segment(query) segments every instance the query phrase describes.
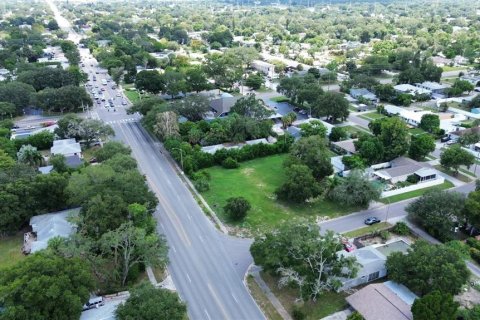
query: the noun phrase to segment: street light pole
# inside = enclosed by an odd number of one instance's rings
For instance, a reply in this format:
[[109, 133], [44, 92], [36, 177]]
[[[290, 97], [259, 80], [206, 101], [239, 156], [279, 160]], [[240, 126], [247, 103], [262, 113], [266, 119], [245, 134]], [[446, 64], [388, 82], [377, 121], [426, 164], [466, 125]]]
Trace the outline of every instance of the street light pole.
[[172, 148], [172, 150], [179, 150], [180, 152], [181, 163], [182, 173], [182, 175], [184, 170], [183, 161], [183, 150], [180, 148]]

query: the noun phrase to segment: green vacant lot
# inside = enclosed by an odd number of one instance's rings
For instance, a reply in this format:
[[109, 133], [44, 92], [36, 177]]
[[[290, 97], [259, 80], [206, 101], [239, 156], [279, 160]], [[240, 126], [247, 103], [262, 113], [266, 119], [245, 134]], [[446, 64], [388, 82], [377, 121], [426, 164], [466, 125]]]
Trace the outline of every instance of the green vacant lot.
[[319, 199], [312, 203], [298, 204], [287, 203], [276, 200], [274, 192], [283, 182], [285, 178], [285, 170], [282, 165], [286, 155], [276, 155], [241, 163], [240, 167], [236, 169], [225, 169], [221, 167], [214, 167], [206, 170], [211, 176], [209, 191], [202, 193], [206, 200], [212, 208], [223, 221], [229, 222], [222, 209], [228, 198], [241, 196], [245, 198], [251, 203], [252, 207], [245, 220], [237, 225], [248, 229], [253, 232], [267, 230], [278, 226], [286, 222], [290, 222], [299, 219], [312, 221], [319, 216], [336, 217], [356, 210], [353, 208], [346, 208], [327, 200]]
[[23, 233], [19, 233], [13, 236], [4, 237], [0, 238], [0, 269], [14, 265], [17, 262], [21, 260], [25, 257], [22, 253], [21, 250], [23, 243]]

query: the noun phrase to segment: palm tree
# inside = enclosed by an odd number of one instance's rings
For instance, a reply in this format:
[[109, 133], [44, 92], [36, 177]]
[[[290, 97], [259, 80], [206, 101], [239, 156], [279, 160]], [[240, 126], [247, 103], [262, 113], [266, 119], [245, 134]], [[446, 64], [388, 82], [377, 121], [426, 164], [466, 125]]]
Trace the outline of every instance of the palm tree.
[[37, 167], [42, 164], [43, 160], [43, 158], [41, 154], [37, 149], [38, 148], [31, 146], [33, 145], [23, 145], [18, 152], [17, 155], [18, 162], [27, 164], [33, 167]]

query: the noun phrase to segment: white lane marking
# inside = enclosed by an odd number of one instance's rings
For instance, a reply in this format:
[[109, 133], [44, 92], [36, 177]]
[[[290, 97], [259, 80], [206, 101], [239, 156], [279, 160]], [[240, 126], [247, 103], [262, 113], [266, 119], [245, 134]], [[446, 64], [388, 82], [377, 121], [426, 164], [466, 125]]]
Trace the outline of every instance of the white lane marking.
[[172, 244], [171, 247], [173, 249], [174, 253], [178, 253], [177, 252], [174, 246]]
[[188, 219], [191, 221], [192, 221], [191, 215], [189, 214], [187, 214]]
[[231, 296], [232, 296], [236, 303], [238, 303], [238, 301], [236, 297], [233, 293], [234, 292], [231, 292]]
[[188, 273], [186, 273], [186, 276], [189, 282], [192, 283], [191, 278], [190, 278]]
[[211, 318], [206, 309], [204, 309], [204, 311], [208, 319], [211, 320]]
[[201, 235], [199, 235], [199, 238], [202, 243], [204, 243], [205, 242], [203, 236]]

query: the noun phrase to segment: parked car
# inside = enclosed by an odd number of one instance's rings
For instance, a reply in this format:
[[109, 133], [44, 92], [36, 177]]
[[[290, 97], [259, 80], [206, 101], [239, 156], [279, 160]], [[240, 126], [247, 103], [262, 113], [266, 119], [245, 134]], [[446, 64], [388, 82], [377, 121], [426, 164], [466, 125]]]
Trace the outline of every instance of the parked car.
[[83, 305], [82, 309], [83, 311], [95, 308], [99, 308], [99, 307], [104, 305], [104, 302], [103, 297], [93, 297], [95, 298], [90, 298], [88, 302], [84, 305]]
[[356, 249], [356, 247], [351, 243], [347, 241], [348, 242], [344, 242], [343, 244], [344, 248], [347, 252], [350, 252]]
[[441, 141], [442, 142], [446, 142], [452, 139], [448, 136], [444, 136], [440, 139]]
[[453, 140], [449, 140], [445, 143], [448, 145], [452, 145], [456, 143], [457, 142]]
[[376, 217], [370, 217], [366, 219], [365, 219], [364, 223], [367, 225], [371, 225], [382, 222]]
[[122, 103], [122, 105], [127, 105], [127, 104], [126, 100], [123, 100]]

